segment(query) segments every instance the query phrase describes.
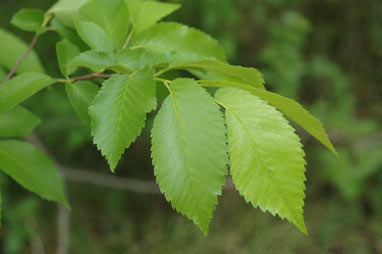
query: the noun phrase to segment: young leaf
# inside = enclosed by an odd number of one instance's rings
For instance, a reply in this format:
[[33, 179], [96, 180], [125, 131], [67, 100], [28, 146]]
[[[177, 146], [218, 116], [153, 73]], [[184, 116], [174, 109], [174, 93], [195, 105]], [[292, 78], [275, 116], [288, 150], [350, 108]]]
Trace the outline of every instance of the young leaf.
[[170, 14], [179, 8], [181, 8], [179, 4], [168, 3], [152, 1], [136, 0], [125, 0], [127, 6], [130, 14], [130, 18], [131, 22], [134, 26], [134, 32], [138, 33], [148, 28], [156, 23], [166, 16]]
[[79, 9], [88, 2], [91, 0], [60, 0], [50, 8], [47, 12], [48, 16], [50, 14], [54, 14], [57, 19], [65, 26], [72, 28], [75, 28], [75, 21], [79, 19], [80, 17], [79, 13]]
[[251, 202], [254, 207], [258, 206], [264, 211], [269, 210], [273, 215], [278, 214], [281, 218], [285, 218], [297, 226], [303, 233], [307, 233], [303, 217], [304, 194], [305, 168], [304, 153], [299, 139], [294, 130], [284, 118], [281, 113], [258, 97], [238, 88], [224, 88], [218, 90], [215, 96], [218, 103], [224, 107], [228, 129], [229, 150], [231, 162], [231, 174], [236, 187], [247, 202]]
[[274, 93], [241, 84], [230, 82], [218, 81], [200, 80], [200, 83], [206, 86], [215, 87], [236, 87], [250, 92], [254, 95], [258, 96], [262, 99], [268, 102], [289, 117], [298, 124], [319, 141], [330, 150], [333, 154], [338, 155], [330, 140], [325, 131], [322, 124], [318, 119], [313, 116], [300, 104], [293, 100]]
[[73, 59], [73, 60], [70, 64], [73, 66], [84, 67], [90, 69], [95, 72], [98, 72], [102, 70], [113, 66], [114, 65], [114, 61], [112, 57], [108, 54], [103, 52], [99, 52], [92, 50], [90, 50], [82, 53]]
[[[22, 41], [18, 38], [12, 34], [0, 28], [0, 39], [1, 43], [0, 52], [0, 65], [1, 65], [10, 70], [20, 58], [24, 55], [28, 48], [27, 44]], [[26, 57], [22, 63], [17, 69], [17, 73], [30, 72], [37, 72], [44, 73], [44, 70], [40, 62], [36, 53], [32, 50], [30, 54]]]
[[222, 78], [246, 84], [256, 88], [264, 89], [264, 81], [263, 76], [257, 69], [239, 66], [235, 66], [220, 62], [211, 60], [205, 60], [203, 61], [186, 63], [181, 65], [172, 67], [172, 68], [177, 69], [192, 69], [212, 71], [220, 74]]
[[16, 13], [12, 18], [10, 23], [16, 27], [22, 30], [31, 32], [40, 33], [43, 31], [42, 25], [44, 20], [44, 12], [38, 9], [22, 9]]
[[68, 98], [73, 107], [76, 112], [84, 121], [90, 125], [91, 120], [88, 112], [90, 107], [91, 103], [98, 92], [100, 88], [95, 84], [89, 81], [80, 81], [75, 83], [66, 83], [65, 87]]
[[39, 118], [38, 118], [25, 108], [18, 106], [4, 113], [0, 114], [0, 137], [24, 137], [33, 132], [33, 131], [41, 122]]
[[132, 45], [155, 51], [172, 54], [170, 65], [178, 65], [189, 62], [210, 59], [225, 62], [226, 58], [223, 50], [216, 40], [204, 33], [196, 29], [188, 27], [187, 26], [171, 22], [163, 22], [157, 24], [133, 37], [132, 41]]
[[126, 40], [129, 28], [129, 13], [127, 8], [123, 0], [92, 0], [80, 9], [80, 14], [88, 21], [92, 22], [96, 24], [105, 30], [112, 42], [115, 49], [121, 48], [125, 40]]
[[76, 24], [76, 28], [79, 35], [84, 42], [92, 49], [108, 53], [112, 53], [113, 51], [113, 46], [111, 40], [103, 29], [97, 25], [93, 23], [85, 21], [78, 21]]
[[10, 80], [4, 84], [0, 88], [0, 114], [6, 111], [11, 109], [19, 104], [42, 89], [54, 83], [55, 80], [46, 75], [38, 73], [23, 73]]
[[104, 83], [101, 89], [92, 104], [89, 111], [92, 119], [91, 126], [95, 144], [108, 161], [113, 173], [121, 156], [125, 149], [128, 148], [140, 133], [145, 123], [146, 114], [156, 108], [155, 83], [153, 79], [154, 72], [151, 68], [146, 68], [129, 75], [115, 75]]
[[67, 77], [76, 71], [78, 69], [74, 66], [69, 65], [73, 59], [74, 58], [78, 55], [80, 54], [80, 50], [74, 45], [67, 40], [65, 38], [64, 40], [57, 43], [56, 46], [57, 57], [59, 66], [61, 72], [64, 77]]
[[68, 206], [68, 204], [64, 192], [63, 184], [57, 170], [47, 156], [28, 143], [14, 140], [2, 140], [0, 143], [0, 169], [3, 171], [25, 188], [48, 200], [60, 202]]
[[152, 156], [156, 178], [162, 192], [175, 209], [190, 218], [202, 230], [205, 236], [208, 232], [208, 227], [224, 183], [227, 172], [228, 157], [226, 139], [226, 129], [223, 117], [217, 105], [207, 91], [200, 87], [196, 81], [189, 79], [175, 79], [169, 87], [171, 93], [165, 100], [159, 112], [154, 121], [152, 132]]

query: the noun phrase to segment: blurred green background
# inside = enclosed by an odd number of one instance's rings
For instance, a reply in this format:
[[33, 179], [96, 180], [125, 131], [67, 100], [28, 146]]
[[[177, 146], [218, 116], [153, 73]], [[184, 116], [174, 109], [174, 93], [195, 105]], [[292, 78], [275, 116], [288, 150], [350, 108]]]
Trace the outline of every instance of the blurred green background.
[[[225, 190], [219, 200], [209, 234], [206, 238], [190, 221], [173, 211], [162, 195], [134, 192], [68, 180], [67, 187], [72, 208], [70, 215], [70, 254], [169, 253], [354, 253], [359, 254], [382, 253], [382, 4], [381, 0], [324, 0], [320, 1], [286, 0], [172, 0], [182, 4], [183, 8], [168, 18], [199, 28], [215, 37], [221, 42], [233, 64], [256, 67], [264, 73], [268, 89], [298, 100], [323, 122], [340, 155], [338, 159], [307, 134], [296, 126], [305, 146], [307, 165], [307, 183], [305, 213], [309, 236], [305, 236], [290, 224], [250, 206], [232, 189]], [[63, 86], [57, 85], [33, 97], [25, 104], [44, 121], [37, 130], [37, 134], [60, 164], [73, 170], [83, 169], [111, 176], [106, 163], [92, 143], [88, 128], [76, 115], [67, 100]], [[2, 187], [3, 215], [0, 237], [0, 254], [30, 253], [57, 253], [57, 204], [40, 200], [1, 173], [0, 183]], [[150, 152], [149, 132], [152, 120], [152, 115], [143, 134], [125, 154], [117, 172], [117, 176], [150, 181], [154, 181]], [[29, 42], [33, 35], [17, 30], [9, 24], [12, 15], [21, 8], [40, 8], [46, 10], [56, 1], [50, 0], [0, 0], [0, 26]], [[54, 44], [60, 39], [55, 33], [47, 33], [39, 42], [36, 48], [48, 73], [59, 77]]]

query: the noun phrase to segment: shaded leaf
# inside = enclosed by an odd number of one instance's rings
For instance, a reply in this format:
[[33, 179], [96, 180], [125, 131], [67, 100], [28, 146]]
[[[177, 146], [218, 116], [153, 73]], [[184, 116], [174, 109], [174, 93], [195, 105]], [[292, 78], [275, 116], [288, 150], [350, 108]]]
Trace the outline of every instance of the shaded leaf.
[[100, 88], [95, 84], [89, 81], [80, 81], [75, 83], [66, 83], [65, 87], [67, 95], [71, 104], [76, 112], [79, 116], [83, 120], [90, 125], [91, 119], [88, 111], [92, 101], [98, 92]]
[[4, 84], [0, 88], [0, 114], [6, 111], [11, 109], [30, 97], [42, 89], [54, 83], [55, 80], [46, 75], [39, 73], [23, 73], [13, 78]]
[[48, 200], [60, 202], [68, 206], [68, 203], [65, 197], [63, 185], [60, 175], [48, 157], [42, 153], [29, 143], [13, 140], [0, 140], [0, 169], [24, 187], [29, 190]]
[[69, 65], [73, 59], [74, 58], [78, 55], [80, 54], [80, 50], [74, 45], [70, 42], [68, 40], [64, 39], [63, 41], [57, 43], [56, 46], [56, 50], [58, 61], [59, 67], [61, 72], [64, 77], [67, 77], [75, 72], [78, 69], [74, 66]]
[[100, 72], [100, 71], [113, 66], [114, 65], [114, 61], [112, 57], [106, 53], [104, 52], [99, 52], [92, 50], [91, 51], [87, 51], [82, 53], [76, 57], [75, 57], [71, 63], [72, 66], [84, 67], [90, 69], [95, 72]]
[[44, 21], [44, 12], [38, 9], [22, 9], [16, 13], [12, 18], [10, 23], [16, 27], [22, 30], [27, 31], [38, 33], [41, 33], [43, 30], [42, 25]]
[[129, 28], [129, 13], [127, 8], [123, 0], [92, 0], [80, 9], [80, 14], [88, 21], [92, 22], [96, 24], [105, 30], [112, 42], [115, 49], [121, 48], [121, 47], [126, 39]]
[[200, 87], [196, 81], [189, 79], [175, 79], [170, 86], [170, 95], [165, 100], [154, 121], [152, 132], [152, 156], [156, 178], [162, 192], [175, 209], [190, 218], [206, 235], [213, 212], [218, 201], [217, 197], [221, 194], [222, 187], [225, 182], [228, 160], [226, 140], [226, 129], [223, 117], [217, 105], [207, 91]]
[[0, 137], [24, 137], [33, 132], [36, 127], [41, 123], [40, 119], [38, 118], [25, 108], [18, 106], [4, 113], [0, 114]]
[[65, 26], [72, 28], [75, 28], [75, 22], [80, 18], [79, 11], [80, 8], [90, 1], [91, 0], [60, 0], [52, 6], [48, 11], [47, 14], [54, 14], [59, 21]]
[[97, 25], [93, 23], [85, 21], [78, 21], [76, 24], [76, 28], [79, 35], [84, 42], [92, 49], [108, 53], [112, 53], [113, 51], [113, 46], [111, 40], [103, 29]]
[[[25, 53], [27, 51], [28, 45], [12, 34], [7, 31], [0, 28], [0, 39], [1, 43], [0, 52], [0, 65], [1, 65], [10, 70], [16, 64], [17, 60], [21, 58]], [[17, 73], [30, 72], [37, 72], [44, 73], [44, 70], [40, 62], [36, 53], [32, 49], [32, 52], [25, 58], [21, 64], [17, 69]]]
[[148, 28], [156, 23], [166, 16], [170, 14], [179, 8], [181, 8], [179, 4], [160, 2], [155, 1], [133, 0], [125, 0], [127, 6], [130, 14], [130, 18], [131, 22], [134, 26], [134, 32], [138, 33]]
[[228, 129], [228, 137], [231, 166], [230, 171], [236, 187], [247, 202], [251, 202], [254, 207], [258, 206], [264, 211], [270, 211], [273, 215], [278, 214], [281, 218], [285, 218], [297, 226], [303, 233], [307, 234], [306, 228], [303, 217], [304, 194], [305, 168], [304, 152], [299, 139], [294, 130], [280, 112], [259, 98], [246, 91], [236, 88], [224, 88], [218, 90], [215, 96], [218, 103], [224, 107]]
[[145, 123], [146, 114], [156, 108], [155, 85], [153, 78], [154, 73], [152, 69], [146, 68], [129, 75], [115, 75], [104, 83], [101, 89], [92, 104], [89, 111], [92, 119], [91, 126], [95, 144], [108, 161], [112, 171], [114, 171], [121, 156], [125, 149], [128, 148], [140, 133]]

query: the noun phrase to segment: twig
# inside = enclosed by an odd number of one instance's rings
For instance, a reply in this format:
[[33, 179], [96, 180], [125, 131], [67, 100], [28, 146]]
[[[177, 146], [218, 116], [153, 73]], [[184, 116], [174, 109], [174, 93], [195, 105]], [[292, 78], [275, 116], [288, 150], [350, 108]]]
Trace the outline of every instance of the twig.
[[59, 79], [58, 81], [62, 83], [65, 83], [69, 81], [71, 82], [75, 82], [77, 81], [90, 79], [103, 78], [109, 78], [113, 75], [111, 74], [93, 73], [92, 74], [84, 75], [85, 76], [74, 77], [67, 80], [65, 79]]
[[16, 73], [17, 69], [20, 65], [31, 52], [33, 48], [37, 42], [39, 38], [39, 35], [35, 35], [27, 50], [21, 58], [19, 58], [5, 79], [1, 84], [0, 82], [0, 86], [5, 83], [10, 79], [12, 78], [15, 73]]

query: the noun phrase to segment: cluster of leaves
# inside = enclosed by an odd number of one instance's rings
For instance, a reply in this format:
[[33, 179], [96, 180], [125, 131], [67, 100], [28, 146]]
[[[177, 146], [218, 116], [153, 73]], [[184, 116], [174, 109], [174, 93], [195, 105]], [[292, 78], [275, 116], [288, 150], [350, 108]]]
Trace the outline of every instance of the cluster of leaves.
[[[53, 164], [45, 155], [30, 144], [10, 137], [22, 138], [32, 132], [40, 122], [35, 116], [19, 104], [42, 89], [56, 83], [64, 83], [69, 100], [77, 114], [90, 126], [94, 142], [114, 172], [123, 153], [140, 134], [145, 124], [146, 115], [157, 108], [160, 96], [157, 91], [161, 85], [167, 88], [167, 94], [156, 116], [152, 131], [152, 154], [155, 176], [162, 192], [175, 209], [189, 218], [206, 234], [229, 168], [236, 188], [248, 203], [293, 222], [302, 232], [307, 233], [303, 217], [305, 169], [304, 153], [299, 139], [283, 114], [287, 116], [305, 129], [336, 155], [335, 150], [329, 140], [321, 123], [296, 102], [277, 94], [265, 90], [263, 76], [257, 69], [229, 65], [223, 50], [216, 40], [198, 30], [174, 22], [158, 22], [180, 7], [176, 4], [138, 0], [61, 0], [45, 13], [38, 10], [24, 9], [15, 15], [11, 23], [24, 30], [34, 32], [39, 36], [49, 30], [57, 31], [64, 40], [57, 43], [57, 56], [59, 68], [63, 77], [59, 79], [50, 77], [40, 72], [24, 72], [0, 86], [0, 137], [7, 138], [0, 141], [0, 168], [26, 188], [49, 200], [67, 203], [59, 175]], [[177, 70], [186, 71], [195, 78], [184, 78], [166, 79], [166, 73]], [[87, 69], [89, 74], [81, 76], [72, 76], [81, 69]], [[209, 91], [206, 87], [216, 88]]]

